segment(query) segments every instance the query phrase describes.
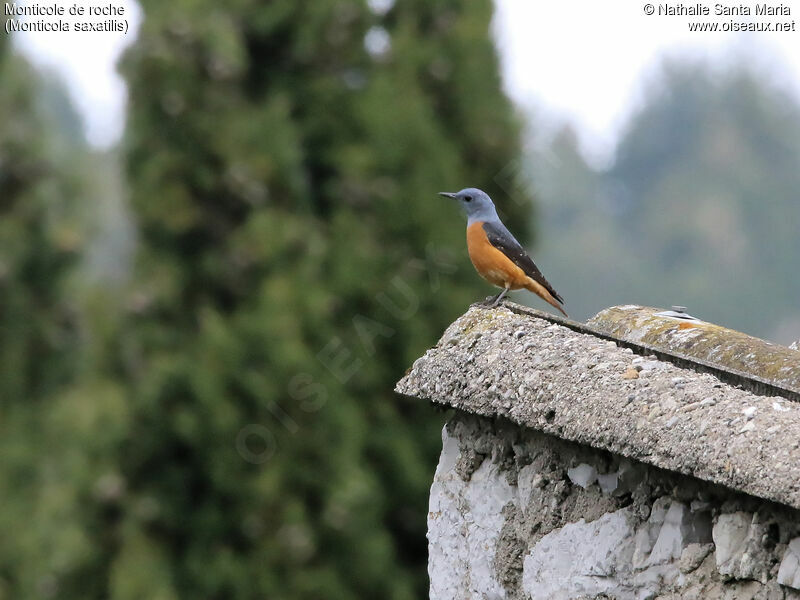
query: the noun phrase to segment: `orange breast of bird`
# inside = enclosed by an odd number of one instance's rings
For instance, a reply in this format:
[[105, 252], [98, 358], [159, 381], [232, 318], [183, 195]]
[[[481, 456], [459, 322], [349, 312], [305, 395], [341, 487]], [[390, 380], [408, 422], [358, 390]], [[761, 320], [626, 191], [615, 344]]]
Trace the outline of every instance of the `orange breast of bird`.
[[491, 284], [503, 288], [507, 287], [513, 290], [525, 287], [529, 279], [522, 269], [515, 264], [502, 252], [493, 246], [489, 241], [483, 227], [483, 222], [475, 222], [467, 227], [467, 246], [470, 259], [478, 273]]

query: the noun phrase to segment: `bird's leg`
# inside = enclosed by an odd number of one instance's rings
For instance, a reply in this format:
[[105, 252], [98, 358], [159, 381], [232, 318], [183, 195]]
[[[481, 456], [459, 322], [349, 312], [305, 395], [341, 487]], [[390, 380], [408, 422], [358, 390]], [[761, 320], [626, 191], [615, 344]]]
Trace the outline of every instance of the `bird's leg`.
[[499, 293], [493, 296], [487, 297], [485, 299], [482, 303], [484, 306], [491, 307], [495, 306], [495, 303], [499, 301], [500, 296], [505, 292], [502, 289]]
[[503, 298], [508, 292], [510, 288], [504, 288], [494, 299], [490, 306], [491, 307], [496, 307]]

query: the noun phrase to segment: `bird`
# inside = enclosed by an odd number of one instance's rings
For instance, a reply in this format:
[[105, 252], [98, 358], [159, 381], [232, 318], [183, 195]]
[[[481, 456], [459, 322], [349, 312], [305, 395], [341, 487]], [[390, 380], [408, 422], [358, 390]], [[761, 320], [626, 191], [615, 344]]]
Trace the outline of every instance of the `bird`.
[[559, 311], [566, 317], [569, 317], [562, 307], [563, 299], [546, 279], [522, 246], [500, 220], [494, 204], [489, 195], [477, 188], [465, 188], [458, 192], [439, 192], [440, 196], [457, 200], [467, 216], [466, 234], [468, 254], [478, 274], [491, 284], [501, 288], [501, 292], [491, 300], [490, 307], [496, 306], [510, 290], [526, 289], [534, 293]]

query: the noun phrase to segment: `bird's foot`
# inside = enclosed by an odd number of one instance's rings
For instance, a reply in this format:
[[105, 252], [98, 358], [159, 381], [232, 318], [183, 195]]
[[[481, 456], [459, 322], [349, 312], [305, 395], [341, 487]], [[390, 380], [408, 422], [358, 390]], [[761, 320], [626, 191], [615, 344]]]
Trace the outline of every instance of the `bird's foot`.
[[508, 289], [503, 289], [501, 292], [494, 296], [487, 297], [483, 304], [487, 307], [492, 308], [496, 307], [509, 291]]

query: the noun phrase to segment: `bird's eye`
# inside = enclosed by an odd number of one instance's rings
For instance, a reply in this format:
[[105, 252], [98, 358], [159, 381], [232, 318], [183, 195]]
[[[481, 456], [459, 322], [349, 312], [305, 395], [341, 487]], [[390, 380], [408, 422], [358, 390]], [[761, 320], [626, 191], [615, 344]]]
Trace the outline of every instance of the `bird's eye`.
[[465, 201], [469, 202], [473, 199], [472, 198], [471, 196], [465, 196]]

